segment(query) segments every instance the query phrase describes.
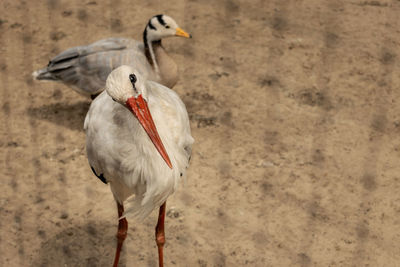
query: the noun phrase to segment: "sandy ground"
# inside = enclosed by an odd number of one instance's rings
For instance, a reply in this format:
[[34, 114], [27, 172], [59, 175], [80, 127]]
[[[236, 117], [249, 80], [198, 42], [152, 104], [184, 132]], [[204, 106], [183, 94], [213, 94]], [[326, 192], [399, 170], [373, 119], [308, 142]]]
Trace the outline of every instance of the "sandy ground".
[[[180, 67], [180, 80], [175, 89], [187, 105], [196, 142], [187, 182], [167, 203], [165, 266], [400, 266], [400, 165], [399, 46], [400, 42], [399, 1], [325, 1], [313, 0], [268, 1], [198, 0], [172, 1], [84, 0], [13, 1], [3, 0], [0, 4], [0, 164], [0, 266], [111, 266], [115, 249], [117, 220], [115, 204], [109, 189], [92, 174], [85, 155], [83, 123], [90, 101], [62, 84], [34, 82], [29, 73], [45, 65], [50, 58], [69, 47], [85, 44], [110, 36], [124, 36], [140, 39], [146, 22], [153, 14], [164, 13], [174, 17], [181, 27], [193, 34], [193, 40], [169, 39], [163, 43]], [[121, 266], [157, 266], [157, 254], [153, 233], [157, 215], [154, 211], [143, 223], [130, 219], [128, 237], [124, 245]]]

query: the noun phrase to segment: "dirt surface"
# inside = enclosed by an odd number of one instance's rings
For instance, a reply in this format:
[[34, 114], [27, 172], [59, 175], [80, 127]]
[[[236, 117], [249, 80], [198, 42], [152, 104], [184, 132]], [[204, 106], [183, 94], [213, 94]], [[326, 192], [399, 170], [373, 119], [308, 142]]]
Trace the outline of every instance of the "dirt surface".
[[[122, 36], [140, 39], [144, 26], [152, 15], [163, 13], [173, 16], [182, 28], [193, 34], [193, 40], [173, 38], [164, 41], [164, 45], [180, 66], [180, 80], [175, 88], [186, 104], [190, 115], [193, 135], [196, 141], [187, 181], [167, 202], [165, 266], [400, 266], [400, 165], [399, 47], [400, 41], [400, 1], [322, 1], [318, 0], [264, 1], [220, 1], [198, 0], [172, 1], [74, 0], [22, 1], [4, 0], [0, 4], [0, 158], [0, 266], [111, 266], [115, 252], [117, 223], [115, 202], [109, 189], [92, 174], [85, 155], [83, 121], [91, 101], [61, 84], [32, 81], [31, 72], [46, 65], [49, 59], [69, 47], [85, 44], [110, 36]], [[124, 245], [121, 266], [157, 266], [157, 252], [153, 234], [158, 214], [154, 211], [144, 222], [129, 220], [128, 237]]]

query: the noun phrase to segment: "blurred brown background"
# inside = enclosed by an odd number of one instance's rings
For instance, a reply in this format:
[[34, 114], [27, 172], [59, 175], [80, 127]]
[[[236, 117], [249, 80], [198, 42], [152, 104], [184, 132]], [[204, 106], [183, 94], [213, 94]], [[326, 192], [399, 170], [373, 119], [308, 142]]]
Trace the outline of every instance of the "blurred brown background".
[[[49, 59], [69, 47], [86, 44], [111, 36], [121, 36], [141, 39], [143, 30], [150, 16], [161, 13], [171, 15], [180, 26], [194, 36], [192, 40], [173, 38], [165, 40], [164, 45], [180, 66], [180, 80], [175, 89], [186, 104], [190, 115], [193, 135], [196, 140], [188, 180], [167, 203], [165, 263], [171, 266], [400, 266], [400, 172], [399, 42], [400, 1], [344, 1], [294, 0], [284, 1], [184, 0], [180, 1], [76, 0], [57, 0], [39, 1], [3, 0], [0, 4], [0, 183], [0, 266], [111, 266], [115, 248], [117, 223], [115, 205], [110, 190], [92, 174], [85, 156], [83, 123], [90, 101], [62, 84], [32, 81], [31, 72], [46, 65]], [[143, 223], [130, 219], [128, 235], [124, 247], [121, 266], [157, 266], [157, 255], [154, 234], [157, 213], [153, 212]]]

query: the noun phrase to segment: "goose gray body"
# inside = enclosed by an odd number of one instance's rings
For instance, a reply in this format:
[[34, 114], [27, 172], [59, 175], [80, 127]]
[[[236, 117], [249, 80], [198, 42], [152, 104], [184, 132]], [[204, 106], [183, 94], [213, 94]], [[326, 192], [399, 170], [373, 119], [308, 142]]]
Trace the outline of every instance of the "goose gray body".
[[34, 75], [38, 80], [50, 80], [61, 81], [70, 86], [78, 92], [85, 95], [95, 95], [99, 93], [103, 90], [107, 78], [112, 70], [122, 65], [128, 65], [132, 66], [141, 73], [153, 78], [156, 82], [160, 80], [154, 72], [145, 55], [144, 44], [133, 39], [125, 38], [107, 38], [86, 46], [79, 46], [71, 48], [59, 54], [50, 61], [47, 67], [35, 72]]
[[170, 56], [168, 56], [161, 43], [161, 39], [173, 36], [179, 36], [191, 38], [191, 35], [182, 30], [171, 17], [164, 15], [157, 15], [150, 19], [143, 33], [143, 43], [129, 38], [110, 38], [101, 40], [86, 46], [79, 46], [68, 49], [55, 57], [50, 61], [47, 67], [31, 73], [36, 80], [44, 80], [59, 81], [69, 86], [79, 93], [90, 96], [96, 96], [103, 90], [107, 78], [111, 71], [122, 65], [127, 65], [131, 66], [148, 80], [155, 81], [171, 89], [176, 83], [178, 79], [178, 69], [176, 64]]

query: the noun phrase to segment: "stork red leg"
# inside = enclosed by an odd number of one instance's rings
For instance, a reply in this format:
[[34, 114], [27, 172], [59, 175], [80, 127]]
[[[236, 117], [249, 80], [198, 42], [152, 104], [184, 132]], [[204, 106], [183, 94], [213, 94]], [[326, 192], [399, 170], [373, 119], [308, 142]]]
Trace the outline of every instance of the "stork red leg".
[[[117, 235], [118, 242], [113, 267], [117, 267], [119, 262], [120, 254], [123, 243], [127, 235], [128, 223], [126, 219], [127, 218], [124, 218], [119, 220], [118, 230]], [[118, 212], [119, 219], [123, 214], [124, 210], [124, 209], [123, 205], [122, 205], [117, 202]]]
[[156, 243], [157, 243], [159, 259], [159, 267], [163, 267], [163, 247], [165, 243], [164, 223], [165, 219], [166, 202], [164, 202], [160, 208], [159, 213], [158, 222], [155, 229]]

